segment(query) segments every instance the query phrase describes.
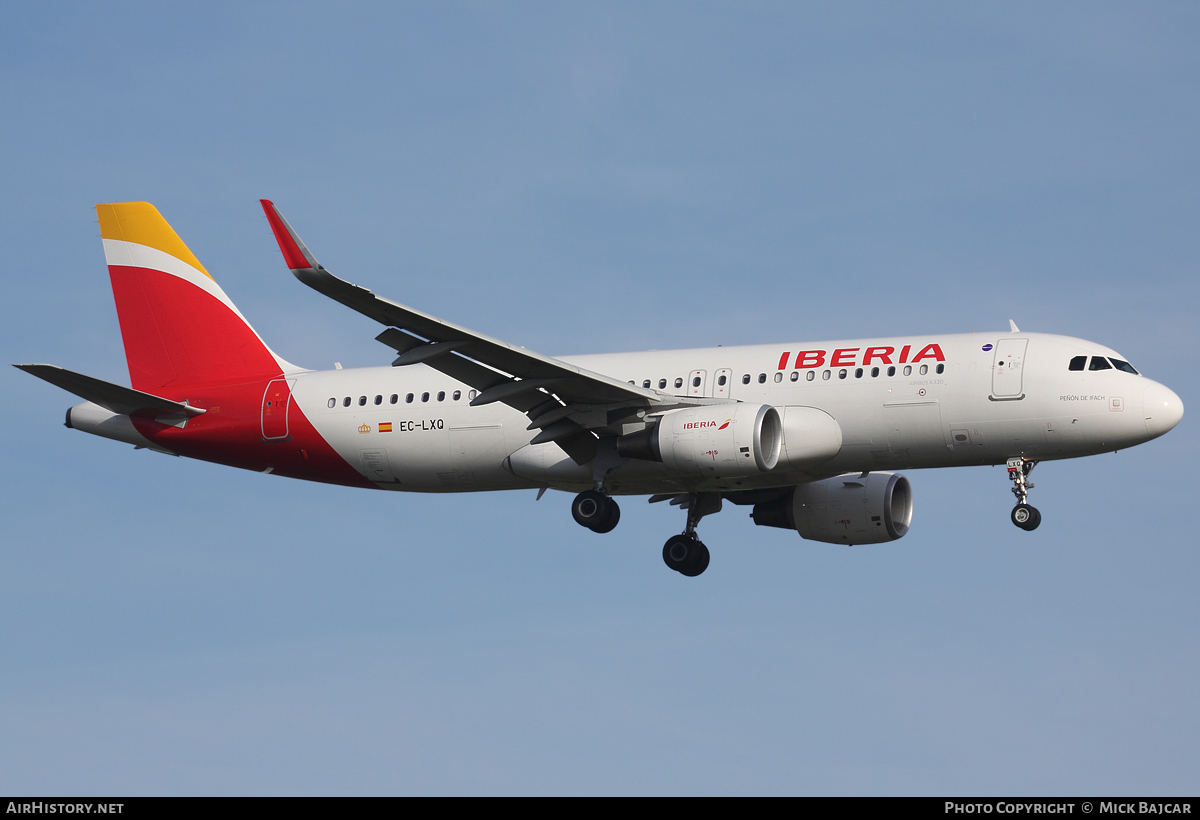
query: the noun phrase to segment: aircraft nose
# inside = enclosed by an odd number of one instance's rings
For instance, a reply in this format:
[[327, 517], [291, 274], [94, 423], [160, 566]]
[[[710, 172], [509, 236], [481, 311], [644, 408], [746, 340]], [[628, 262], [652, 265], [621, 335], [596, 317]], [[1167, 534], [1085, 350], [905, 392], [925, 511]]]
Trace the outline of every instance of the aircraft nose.
[[1174, 428], [1183, 417], [1184, 410], [1182, 401], [1172, 390], [1156, 382], [1152, 382], [1144, 390], [1143, 402], [1146, 428], [1150, 437], [1154, 438], [1162, 435]]

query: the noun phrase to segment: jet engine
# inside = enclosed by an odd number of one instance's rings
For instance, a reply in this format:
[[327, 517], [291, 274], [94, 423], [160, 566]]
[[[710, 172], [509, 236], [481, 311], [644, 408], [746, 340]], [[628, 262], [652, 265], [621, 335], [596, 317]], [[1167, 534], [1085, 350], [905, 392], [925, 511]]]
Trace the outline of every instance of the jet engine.
[[899, 539], [908, 531], [912, 517], [912, 487], [904, 476], [880, 471], [862, 476], [853, 474], [797, 485], [780, 498], [754, 505], [751, 516], [757, 525], [794, 529], [805, 539], [840, 544], [867, 544], [882, 543]]
[[769, 405], [730, 403], [681, 409], [665, 413], [654, 426], [617, 439], [617, 452], [621, 457], [661, 462], [672, 472], [685, 476], [716, 478], [754, 475], [772, 470], [779, 461], [782, 441], [782, 425], [778, 411]]
[[837, 421], [826, 412], [815, 407], [801, 406], [787, 406], [782, 409], [783, 417], [783, 442], [778, 469], [782, 471], [808, 469], [831, 460], [839, 453], [843, 442], [842, 431]]

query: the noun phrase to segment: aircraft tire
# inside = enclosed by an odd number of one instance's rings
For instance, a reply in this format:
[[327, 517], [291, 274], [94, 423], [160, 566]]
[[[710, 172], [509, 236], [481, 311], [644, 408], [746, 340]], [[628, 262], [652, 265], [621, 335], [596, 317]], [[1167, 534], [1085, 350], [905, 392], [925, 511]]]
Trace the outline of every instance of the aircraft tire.
[[589, 490], [578, 494], [572, 503], [571, 509], [574, 520], [580, 525], [597, 532], [609, 532], [619, 520], [619, 511], [611, 498], [595, 490]]
[[620, 519], [620, 508], [616, 501], [610, 497], [605, 496], [607, 512], [603, 520], [590, 527], [594, 531], [601, 534], [610, 532], [616, 527]]
[[668, 567], [688, 577], [693, 577], [703, 572], [708, 567], [709, 557], [707, 549], [694, 535], [684, 534], [672, 536], [665, 544], [663, 550], [663, 560]]
[[1031, 531], [1037, 528], [1041, 521], [1041, 517], [1040, 513], [1036, 508], [1026, 504], [1019, 504], [1013, 508], [1011, 515], [1012, 522], [1018, 527], [1027, 531]]
[[690, 567], [686, 569], [681, 569], [680, 573], [688, 577], [700, 576], [708, 567], [710, 559], [710, 554], [708, 548], [701, 542], [696, 539], [695, 543], [697, 547], [696, 555]]

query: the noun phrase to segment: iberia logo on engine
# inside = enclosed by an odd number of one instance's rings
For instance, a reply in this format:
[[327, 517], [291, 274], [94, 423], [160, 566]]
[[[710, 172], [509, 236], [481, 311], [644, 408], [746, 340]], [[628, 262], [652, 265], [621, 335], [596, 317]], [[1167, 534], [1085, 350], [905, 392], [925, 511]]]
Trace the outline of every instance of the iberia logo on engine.
[[722, 423], [711, 421], [688, 422], [683, 425], [684, 430], [711, 428], [715, 427], [719, 430], [723, 430], [731, 424], [732, 419], [727, 419]]

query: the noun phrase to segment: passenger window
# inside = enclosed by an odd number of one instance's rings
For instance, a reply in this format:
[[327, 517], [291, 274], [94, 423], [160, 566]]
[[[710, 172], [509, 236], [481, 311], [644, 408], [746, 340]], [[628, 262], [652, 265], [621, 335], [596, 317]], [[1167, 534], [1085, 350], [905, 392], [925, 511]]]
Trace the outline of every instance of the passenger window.
[[1097, 371], [1111, 369], [1113, 368], [1104, 357], [1092, 356], [1089, 368], [1090, 371]]
[[444, 391], [440, 391], [437, 395], [437, 401], [441, 402], [445, 400], [446, 393]]
[[1088, 356], [1076, 356], [1071, 359], [1069, 363], [1069, 371], [1082, 371], [1085, 369]]
[[453, 401], [459, 401], [461, 397], [461, 390], [454, 390], [452, 397]]
[[642, 387], [645, 388], [650, 388], [651, 384], [651, 380], [647, 379], [643, 381]]
[[478, 391], [473, 389], [468, 392], [468, 399], [473, 400], [477, 397]]
[[381, 405], [383, 399], [382, 395], [377, 395], [374, 399], [374, 404], [377, 405]]
[[862, 378], [864, 372], [863, 368], [857, 368], [855, 371], [855, 378], [857, 379]]
[[945, 365], [943, 363], [939, 363], [935, 369], [937, 374], [943, 374], [945, 369]]
[[887, 375], [890, 377], [894, 377], [896, 373], [896, 368], [893, 366], [889, 366], [887, 370]]
[[412, 403], [414, 400], [414, 394], [412, 393], [407, 393], [405, 399], [406, 403]]
[[667, 384], [667, 379], [660, 379], [658, 383], [658, 388], [661, 390], [666, 388]]
[[723, 373], [718, 379], [718, 386], [723, 386], [727, 383], [727, 378]]
[[815, 376], [815, 371], [809, 370], [806, 377], [807, 380], [810, 381], [814, 380]]
[[359, 400], [358, 401], [359, 406], [365, 406], [367, 401], [367, 397], [365, 396], [360, 396]]
[[744, 374], [742, 378], [742, 384], [749, 384], [751, 381], [751, 374]]
[[776, 384], [782, 382], [783, 376], [782, 372], [778, 372], [774, 374], [774, 380]]
[[758, 377], [758, 383], [763, 384], [766, 382], [766, 374], [764, 373], [760, 373]]
[[1114, 358], [1110, 358], [1110, 360], [1117, 370], [1137, 375], [1138, 373], [1128, 362]]
[[674, 385], [675, 389], [680, 389], [683, 385], [683, 378], [675, 378]]
[[330, 398], [328, 401], [327, 405], [330, 409], [336, 407], [337, 401], [335, 398]]
[[351, 404], [352, 399], [349, 397], [345, 397], [343, 401], [343, 406], [348, 408]]
[[829, 380], [831, 377], [831, 371], [829, 370], [824, 370], [822, 374], [823, 381], [824, 380]]
[[[794, 382], [798, 381], [799, 377], [799, 371], [792, 371], [790, 375], [790, 381]], [[811, 376], [811, 371], [810, 374]]]
[[903, 376], [910, 376], [912, 372], [912, 367], [906, 365], [903, 370]]
[[699, 376], [693, 378], [692, 382], [692, 386], [695, 387], [699, 387], [701, 383], [701, 380]]
[[848, 373], [847, 369], [842, 368], [839, 372], [838, 377], [840, 379], [845, 379]]
[[398, 394], [391, 394], [391, 395], [389, 400], [390, 404], [397, 404], [398, 400]]
[[871, 374], [872, 378], [878, 377], [880, 373], [880, 369], [877, 367], [872, 367]]
[[928, 366], [923, 364], [920, 367], [919, 371], [920, 375], [927, 375], [928, 371]]
[[430, 393], [426, 392], [424, 392], [421, 397], [421, 401], [424, 402], [428, 402], [430, 397]]

